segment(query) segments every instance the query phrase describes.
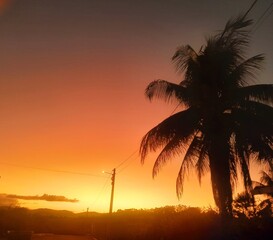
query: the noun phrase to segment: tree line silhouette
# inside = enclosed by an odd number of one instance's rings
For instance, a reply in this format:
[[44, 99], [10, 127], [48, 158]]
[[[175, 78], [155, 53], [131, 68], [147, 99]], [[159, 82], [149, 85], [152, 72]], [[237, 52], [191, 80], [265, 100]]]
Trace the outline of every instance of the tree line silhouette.
[[[231, 226], [228, 230], [223, 232], [221, 227], [220, 214], [214, 209], [203, 209], [183, 206], [168, 206], [160, 208], [150, 209], [135, 209], [119, 210], [111, 214], [90, 212], [78, 213], [78, 214], [67, 211], [58, 211], [46, 209], [33, 210], [17, 207], [0, 207], [0, 239], [7, 239], [7, 231], [13, 231], [18, 232], [49, 233], [64, 235], [88, 235], [93, 236], [100, 240], [112, 239], [117, 240], [129, 239], [136, 240], [163, 240], [177, 240], [182, 239], [195, 240], [238, 239], [261, 239], [273, 237], [272, 228], [273, 221], [272, 214], [272, 208], [267, 214], [259, 215], [248, 215], [238, 214], [233, 220]], [[243, 209], [237, 206], [236, 209], [241, 211]]]

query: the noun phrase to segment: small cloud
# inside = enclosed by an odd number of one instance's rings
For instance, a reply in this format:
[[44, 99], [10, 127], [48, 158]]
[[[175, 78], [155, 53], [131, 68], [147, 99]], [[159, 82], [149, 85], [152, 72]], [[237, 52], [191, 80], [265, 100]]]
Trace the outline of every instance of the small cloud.
[[7, 198], [13, 199], [30, 200], [40, 200], [51, 201], [68, 202], [73, 202], [71, 203], [79, 202], [79, 200], [75, 199], [69, 199], [64, 196], [52, 195], [44, 194], [40, 196], [36, 195], [37, 196], [24, 196], [12, 194], [9, 194], [8, 193]]
[[16, 199], [9, 198], [8, 199], [7, 194], [0, 194], [0, 206], [18, 206], [19, 204], [18, 200]]

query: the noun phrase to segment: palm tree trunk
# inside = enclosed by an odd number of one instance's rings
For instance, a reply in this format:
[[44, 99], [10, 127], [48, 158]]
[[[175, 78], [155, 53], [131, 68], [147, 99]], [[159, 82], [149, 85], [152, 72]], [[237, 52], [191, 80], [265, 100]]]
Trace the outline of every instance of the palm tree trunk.
[[212, 188], [215, 202], [219, 209], [220, 214], [223, 220], [226, 219], [226, 220], [232, 218], [232, 188], [231, 184], [230, 177], [229, 156], [230, 158], [229, 149], [229, 145], [227, 141], [218, 133], [218, 135], [214, 137], [210, 148], [209, 155], [209, 159], [211, 175]]

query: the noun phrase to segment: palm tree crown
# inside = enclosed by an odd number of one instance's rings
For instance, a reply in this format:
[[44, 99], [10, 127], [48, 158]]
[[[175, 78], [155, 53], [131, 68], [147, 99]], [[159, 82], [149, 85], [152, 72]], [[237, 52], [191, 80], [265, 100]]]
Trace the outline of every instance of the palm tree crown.
[[271, 163], [270, 162], [270, 167], [268, 173], [264, 171], [261, 171], [261, 175], [260, 182], [252, 181], [253, 189], [252, 194], [255, 195], [264, 194], [271, 198], [273, 201], [273, 164]]
[[175, 53], [172, 59], [178, 71], [184, 74], [184, 80], [177, 84], [162, 80], [157, 80], [150, 83], [146, 90], [146, 95], [150, 100], [156, 97], [169, 101], [175, 99], [182, 106], [182, 110], [167, 118], [152, 129], [143, 137], [140, 148], [142, 163], [150, 151], [161, 150], [155, 162], [152, 176], [156, 176], [161, 168], [171, 157], [182, 156], [181, 165], [177, 179], [177, 196], [181, 197], [183, 190], [183, 184], [186, 172], [192, 168], [196, 169], [199, 181], [206, 171], [210, 170], [214, 198], [220, 212], [224, 216], [232, 216], [232, 195], [234, 185], [237, 181], [238, 171], [242, 173], [246, 192], [251, 190], [251, 179], [249, 171], [249, 165], [250, 155], [258, 161], [272, 161], [273, 157], [273, 103], [273, 84], [248, 85], [254, 79], [264, 59], [264, 55], [257, 55], [247, 59], [245, 53], [249, 43], [249, 32], [247, 28], [252, 24], [252, 20], [247, 20], [243, 17], [239, 17], [233, 20], [228, 21], [223, 31], [207, 39], [205, 44], [198, 53], [189, 45], [179, 47]]

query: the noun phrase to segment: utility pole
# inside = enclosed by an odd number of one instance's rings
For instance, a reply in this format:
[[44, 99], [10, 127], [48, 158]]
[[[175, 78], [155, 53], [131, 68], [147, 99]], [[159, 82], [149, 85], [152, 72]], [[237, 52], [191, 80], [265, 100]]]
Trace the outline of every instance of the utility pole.
[[111, 193], [110, 206], [109, 212], [111, 215], [113, 208], [113, 204], [114, 194], [115, 178], [116, 173], [116, 169], [114, 168], [112, 171], [112, 178], [111, 176], [112, 183], [111, 181], [112, 187]]

